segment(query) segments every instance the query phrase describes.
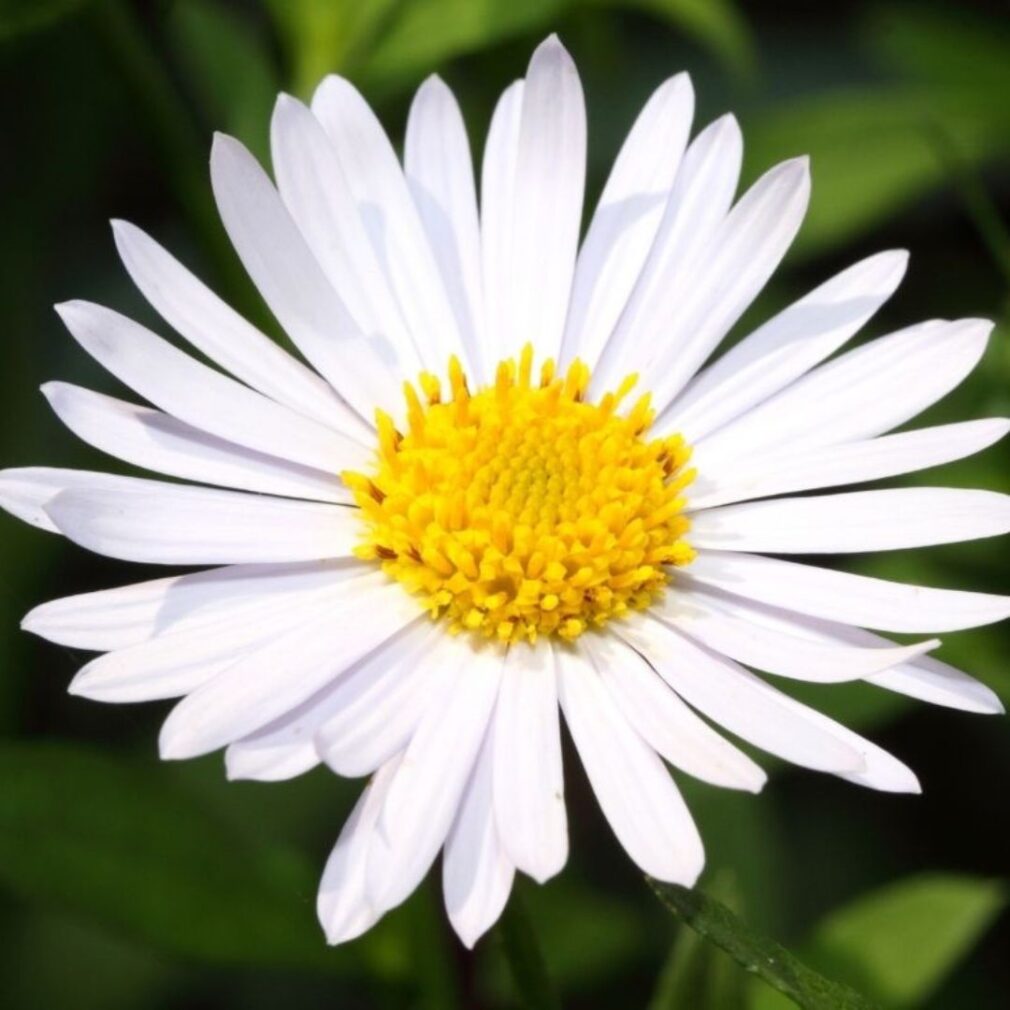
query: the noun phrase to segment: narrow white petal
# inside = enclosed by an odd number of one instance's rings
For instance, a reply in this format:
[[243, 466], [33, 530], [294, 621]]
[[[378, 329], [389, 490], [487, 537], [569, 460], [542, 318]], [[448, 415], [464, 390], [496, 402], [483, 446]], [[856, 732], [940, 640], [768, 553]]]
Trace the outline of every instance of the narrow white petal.
[[46, 510], [50, 502], [61, 492], [67, 489], [117, 489], [125, 487], [132, 488], [145, 485], [143, 480], [98, 472], [42, 467], [9, 468], [0, 472], [0, 507], [17, 518], [47, 532], [60, 533]]
[[558, 650], [558, 692], [565, 718], [597, 800], [614, 833], [633, 861], [645, 872], [660, 880], [693, 886], [704, 865], [704, 851], [698, 831], [671, 776], [654, 750], [630, 727], [590, 660], [577, 648]]
[[418, 90], [410, 108], [404, 150], [404, 168], [408, 185], [457, 320], [460, 336], [478, 384], [488, 380], [494, 362], [484, 362], [482, 352], [483, 304], [480, 251], [480, 234], [473, 165], [463, 117], [451, 91], [439, 77], [431, 76]]
[[661, 340], [653, 333], [641, 333], [644, 353], [629, 357], [633, 369], [653, 378], [651, 386], [657, 411], [662, 412], [700, 368], [765, 285], [790, 246], [806, 213], [810, 190], [809, 161], [804, 157], [781, 163], [761, 177], [739, 201], [713, 235], [693, 269], [689, 287], [682, 287], [675, 302], [664, 296], [656, 314]]
[[397, 585], [378, 572], [355, 581], [354, 591], [342, 595], [338, 605], [322, 608], [299, 627], [273, 638], [236, 662], [177, 704], [163, 725], [160, 740], [161, 756], [167, 760], [202, 755], [242, 738], [297, 707], [370, 652], [381, 645], [417, 616], [419, 604]]
[[352, 504], [354, 499], [337, 476], [246, 448], [205, 433], [167, 414], [62, 382], [49, 382], [41, 388], [57, 416], [83, 441], [126, 462], [167, 475], [224, 487], [319, 501]]
[[422, 368], [415, 342], [397, 306], [395, 296], [370, 243], [359, 206], [331, 142], [317, 119], [305, 105], [290, 96], [280, 95], [271, 122], [272, 159], [280, 195], [329, 280], [359, 327], [370, 337], [385, 339], [396, 358], [396, 373], [408, 377]]
[[742, 156], [742, 140], [738, 124], [730, 114], [714, 122], [699, 134], [689, 146], [680, 166], [654, 242], [627, 304], [593, 372], [592, 390], [599, 395], [615, 385], [631, 369], [630, 358], [650, 354], [661, 337], [667, 306], [675, 306], [693, 275], [693, 266], [699, 262], [701, 253], [729, 210], [738, 180]]
[[447, 690], [432, 699], [406, 751], [383, 807], [376, 843], [368, 854], [367, 893], [375, 907], [384, 911], [401, 903], [420, 883], [448, 835], [487, 729], [501, 679], [503, 656], [494, 646], [476, 652], [468, 642], [458, 641], [457, 657], [460, 664]]
[[377, 773], [363, 792], [342, 831], [325, 867], [317, 898], [317, 914], [330, 944], [337, 944], [351, 940], [362, 934], [378, 921], [380, 914], [371, 907], [365, 894], [365, 875], [369, 849], [375, 836], [376, 824], [399, 761], [395, 758]]
[[941, 465], [979, 452], [1003, 438], [1010, 429], [1010, 420], [994, 418], [942, 425], [836, 445], [792, 449], [788, 447], [751, 458], [707, 466], [690, 487], [689, 509], [694, 510], [779, 494], [871, 481]]
[[732, 552], [700, 551], [690, 567], [690, 578], [734, 594], [799, 613], [842, 623], [894, 632], [927, 633], [959, 630], [997, 622], [1010, 616], [1010, 596], [921, 587], [765, 557]]
[[515, 356], [528, 341], [545, 357], [556, 357], [560, 349], [570, 297], [580, 230], [586, 166], [586, 129], [584, 96], [574, 62], [555, 35], [538, 46], [530, 61], [523, 91], [512, 203], [513, 224], [510, 256], [508, 297], [511, 301], [511, 321], [502, 356]]
[[698, 468], [703, 470], [708, 460], [743, 460], [757, 453], [787, 445], [795, 448], [839, 444], [884, 433], [914, 417], [958, 385], [976, 365], [984, 351], [992, 326], [987, 320], [966, 320], [951, 322], [928, 321], [854, 349], [810, 372], [787, 388], [700, 441], [696, 447]]
[[60, 532], [79, 545], [112, 558], [161, 564], [224, 564], [303, 561], [351, 556], [362, 532], [357, 508], [263, 497], [236, 492], [139, 480], [148, 487], [61, 491], [46, 507], [47, 513]]
[[352, 437], [360, 437], [368, 431], [324, 380], [254, 327], [211, 291], [152, 238], [130, 223], [117, 220], [112, 222], [117, 249], [127, 270], [139, 289], [164, 319], [185, 339], [240, 380], [277, 402], [326, 424]]
[[617, 323], [654, 242], [689, 135], [694, 107], [694, 94], [689, 77], [683, 73], [669, 79], [657, 88], [638, 116], [619, 153], [596, 208], [578, 256], [570, 306], [561, 353], [562, 365], [577, 357], [593, 366]]
[[165, 578], [53, 600], [35, 608], [22, 620], [22, 628], [53, 642], [75, 648], [108, 651], [126, 648], [166, 633], [200, 627], [230, 618], [238, 611], [263, 604], [272, 606], [304, 591], [314, 591], [329, 584], [368, 572], [371, 567], [354, 559], [290, 564], [238, 565]]
[[697, 644], [661, 622], [648, 616], [619, 628], [620, 635], [643, 654], [654, 668], [684, 700], [727, 730], [758, 747], [789, 762], [816, 770], [842, 773], [857, 772], [863, 769], [863, 758], [834, 728], [833, 723], [777, 690], [735, 663]]
[[234, 139], [216, 134], [211, 157], [211, 179], [219, 213], [238, 255], [272, 312], [305, 357], [331, 384], [364, 421], [371, 421], [376, 404], [386, 404], [398, 382], [395, 353], [390, 345], [364, 335], [329, 281], [265, 172], [245, 147]]
[[81, 346], [115, 376], [159, 408], [194, 427], [242, 446], [330, 472], [365, 464], [370, 456], [364, 444], [303, 416], [199, 362], [130, 319], [103, 307], [78, 301], [56, 307], [62, 319]]
[[347, 595], [368, 586], [364, 573], [351, 578], [336, 578], [329, 572], [321, 571], [293, 581], [282, 594], [265, 586], [262, 596], [233, 597], [218, 602], [209, 612], [186, 615], [157, 636], [97, 657], [80, 670], [69, 687], [69, 693], [104, 702], [125, 703], [180, 697], [198, 688], [239, 659], [295, 627], [304, 625], [323, 609], [338, 606]]
[[395, 655], [378, 654], [365, 660], [334, 685], [325, 705], [326, 713], [314, 736], [314, 744], [322, 760], [341, 776], [355, 777], [369, 774], [395, 754], [406, 748], [431, 699], [439, 696], [458, 669], [458, 654], [455, 646], [446, 643], [446, 630], [422, 619], [397, 646]]
[[512, 83], [502, 94], [494, 110], [487, 137], [482, 164], [480, 203], [481, 257], [485, 317], [482, 359], [491, 367], [502, 358], [513, 328], [513, 304], [511, 296], [511, 275], [514, 222], [516, 173], [524, 88], [524, 82], [520, 80]]
[[691, 543], [698, 548], [707, 549], [793, 554], [862, 552], [901, 549], [987, 538], [1010, 532], [1010, 497], [996, 492], [951, 488], [899, 488], [748, 502], [703, 510], [692, 514]]
[[848, 268], [789, 306], [727, 351], [691, 382], [655, 426], [655, 432], [680, 431], [693, 443], [780, 390], [820, 362], [848, 341], [893, 293], [905, 274], [909, 255], [903, 251], [892, 251], [874, 255]]
[[699, 779], [721, 787], [759, 792], [767, 777], [762, 769], [750, 758], [710, 727], [681, 700], [639, 654], [616, 636], [610, 634], [601, 636], [584, 636], [584, 643], [600, 675], [627, 721], [656, 752], [677, 768]]
[[[276, 720], [229, 746], [225, 755], [229, 778], [249, 778], [267, 781], [275, 781], [292, 777], [319, 764], [321, 759], [316, 743], [316, 732], [331, 717], [362, 697], [376, 683], [402, 676], [405, 668], [416, 662], [419, 650], [426, 648], [435, 629], [423, 614], [342, 674], [331, 684]], [[410, 737], [406, 734], [400, 746], [391, 748], [367, 770], [374, 771], [402, 749]]]
[[469, 948], [497, 921], [507, 901], [513, 882], [515, 870], [500, 841], [494, 815], [493, 784], [493, 726], [490, 725], [445, 844], [442, 869], [444, 899], [450, 922], [463, 943]]
[[313, 96], [311, 107], [332, 142], [347, 181], [357, 201], [371, 243], [397, 297], [403, 315], [425, 357], [443, 370], [450, 354], [459, 354], [466, 364], [466, 355], [449, 299], [401, 167], [392, 146], [374, 112], [350, 82], [333, 74], [323, 80]]
[[678, 578], [678, 591], [659, 602], [653, 612], [664, 621], [714, 651], [747, 665], [776, 675], [820, 683], [842, 682], [860, 679], [915, 658], [939, 646], [939, 641], [935, 639], [907, 646], [865, 647], [844, 644], [809, 635], [786, 614], [698, 585], [686, 575]]
[[494, 719], [494, 799], [498, 836], [512, 864], [542, 883], [560, 871], [568, 858], [568, 843], [554, 651], [546, 639], [533, 646], [514, 643], [508, 651]]

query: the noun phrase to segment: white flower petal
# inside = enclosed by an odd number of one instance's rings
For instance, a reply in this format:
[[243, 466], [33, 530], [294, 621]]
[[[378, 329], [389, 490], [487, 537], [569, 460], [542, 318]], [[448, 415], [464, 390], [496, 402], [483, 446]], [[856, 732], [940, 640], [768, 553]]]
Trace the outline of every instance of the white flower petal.
[[776, 499], [722, 506], [692, 514], [690, 541], [696, 548], [794, 554], [864, 552], [900, 549], [988, 538], [1010, 532], [1010, 496], [995, 492], [954, 488], [914, 488], [861, 491], [827, 495]]
[[619, 153], [596, 208], [578, 257], [561, 354], [562, 366], [577, 357], [592, 365], [598, 358], [620, 316], [654, 242], [689, 135], [694, 106], [694, 93], [687, 73], [670, 78], [657, 88], [638, 116]]
[[541, 641], [532, 646], [513, 644], [508, 651], [494, 718], [494, 801], [498, 836], [511, 862], [541, 884], [560, 871], [568, 858], [568, 843], [554, 651], [548, 641]]
[[322, 760], [341, 776], [354, 777], [370, 774], [393, 755], [405, 749], [433, 697], [439, 697], [456, 672], [459, 660], [455, 646], [445, 642], [445, 629], [423, 619], [398, 646], [394, 657], [376, 655], [365, 660], [334, 685], [326, 704], [326, 713], [315, 734], [314, 745]]
[[510, 322], [501, 357], [513, 357], [530, 341], [541, 357], [556, 357], [560, 349], [570, 297], [580, 230], [586, 166], [586, 127], [584, 97], [575, 64], [556, 36], [551, 36], [536, 49], [529, 63], [523, 95], [512, 197], [512, 239], [506, 272]]
[[494, 815], [493, 782], [493, 725], [490, 725], [445, 844], [442, 869], [444, 899], [450, 922], [463, 943], [469, 948], [496, 922], [505, 906], [512, 886], [515, 870], [500, 841]]
[[791, 763], [821, 771], [845, 773], [862, 771], [864, 764], [859, 753], [835, 731], [834, 724], [766, 683], [742, 667], [696, 643], [654, 618], [647, 616], [619, 628], [620, 636], [640, 651], [657, 671], [684, 700], [727, 730], [758, 747]]
[[979, 452], [1003, 438], [1010, 429], [1010, 420], [994, 418], [935, 426], [837, 445], [792, 449], [788, 447], [751, 458], [707, 466], [690, 487], [688, 508], [692, 511], [754, 498], [876, 480], [941, 465]]
[[370, 243], [356, 198], [343, 172], [338, 155], [318, 120], [304, 104], [283, 93], [277, 100], [271, 123], [272, 157], [279, 193], [323, 270], [359, 327], [370, 337], [384, 338], [395, 354], [397, 375], [412, 376], [422, 368], [416, 345]]
[[399, 762], [397, 758], [392, 760], [377, 773], [363, 792], [345, 825], [328, 859], [317, 896], [317, 914], [330, 944], [337, 944], [351, 940], [367, 931], [382, 917], [369, 903], [365, 894], [365, 875], [369, 849], [374, 840], [377, 821]]
[[750, 758], [710, 727], [679, 698], [639, 654], [613, 634], [585, 636], [583, 641], [593, 663], [621, 711], [630, 724], [654, 750], [675, 767], [699, 779], [721, 787], [759, 792], [767, 777], [762, 769]]
[[748, 190], [717, 229], [693, 269], [689, 287], [681, 287], [676, 301], [671, 303], [665, 295], [657, 317], [663, 339], [639, 331], [640, 346], [629, 358], [632, 369], [654, 377], [651, 386], [657, 411], [661, 414], [699, 369], [762, 289], [781, 261], [799, 229], [809, 201], [810, 179], [808, 158], [789, 160], [769, 170]]
[[109, 651], [126, 648], [166, 633], [199, 627], [226, 619], [245, 607], [270, 606], [304, 590], [315, 590], [337, 581], [369, 572], [371, 567], [357, 560], [343, 559], [293, 564], [237, 565], [155, 580], [53, 600], [31, 610], [22, 621], [22, 628], [53, 642], [75, 648]]
[[371, 243], [397, 297], [405, 321], [414, 334], [415, 345], [442, 371], [450, 355], [456, 353], [467, 363], [457, 324], [422, 224], [394, 150], [375, 114], [349, 80], [331, 74], [319, 84], [310, 107], [331, 140], [350, 189], [357, 201]]
[[211, 291], [166, 250], [135, 225], [115, 219], [112, 223], [117, 248], [127, 270], [138, 288], [159, 313], [180, 335], [234, 376], [271, 399], [353, 437], [367, 436], [367, 429], [356, 415], [347, 408], [328, 383], [254, 327]]
[[354, 581], [353, 592], [343, 592], [338, 605], [320, 608], [308, 620], [234, 662], [222, 672], [178, 703], [165, 721], [160, 738], [161, 756], [166, 759], [187, 758], [207, 753], [246, 736], [302, 704], [348, 668], [396, 634], [419, 614], [417, 602], [379, 571]]
[[690, 578], [734, 594], [799, 613], [842, 623], [892, 632], [927, 633], [959, 630], [997, 622], [1010, 616], [1010, 596], [921, 587], [765, 557], [732, 552], [700, 551], [690, 567]]
[[902, 250], [877, 254], [853, 265], [792, 304], [727, 351], [686, 386], [654, 428], [656, 434], [679, 431], [691, 442], [697, 441], [781, 389], [836, 351], [869, 320], [899, 285], [907, 267], [908, 254]]
[[703, 470], [709, 460], [744, 460], [758, 453], [788, 445], [791, 449], [837, 444], [882, 434], [913, 418], [958, 385], [976, 365], [985, 349], [993, 325], [987, 321], [970, 319], [953, 322], [928, 321], [863, 345], [813, 370], [773, 397], [701, 440], [696, 447], [696, 465]]
[[907, 646], [863, 647], [842, 644], [807, 634], [787, 614], [693, 583], [688, 575], [678, 577], [678, 591], [665, 597], [653, 611], [661, 619], [712, 650], [749, 666], [780, 676], [820, 683], [833, 683], [861, 679], [917, 657], [939, 646], [939, 641], [935, 639]]
[[167, 475], [210, 484], [268, 494], [345, 504], [353, 504], [353, 496], [335, 475], [251, 450], [203, 432], [162, 412], [133, 404], [62, 382], [49, 382], [42, 387], [42, 391], [60, 420], [83, 441], [126, 462]]
[[594, 368], [591, 388], [598, 396], [620, 382], [633, 367], [630, 362], [651, 354], [663, 331], [669, 309], [676, 307], [682, 292], [688, 286], [701, 253], [729, 210], [738, 180], [742, 156], [742, 138], [735, 117], [727, 115], [712, 123], [696, 137], [683, 157], [653, 245], [625, 308], [598, 361], [588, 363]]
[[654, 750], [630, 727], [590, 660], [577, 648], [558, 649], [558, 685], [560, 702], [573, 739], [601, 809], [628, 855], [643, 871], [660, 880], [693, 886], [704, 865], [704, 851], [696, 826], [670, 774]]
[[389, 791], [380, 820], [376, 841], [368, 854], [367, 893], [375, 908], [385, 911], [401, 903], [422, 880], [448, 834], [486, 732], [501, 679], [503, 656], [495, 646], [475, 651], [468, 642], [457, 642], [456, 659], [459, 664], [447, 690], [433, 697], [409, 745]]
[[[322, 690], [268, 725], [230, 745], [225, 755], [229, 778], [249, 778], [267, 781], [275, 781], [295, 776], [319, 764], [321, 759], [316, 743], [316, 733], [331, 716], [357, 701], [376, 683], [400, 677], [409, 666], [419, 661], [418, 652], [426, 648], [435, 629], [425, 616], [421, 615]], [[374, 771], [402, 749], [410, 738], [406, 733], [400, 745], [391, 748], [366, 771]]]
[[410, 190], [456, 318], [461, 339], [477, 383], [488, 380], [494, 362], [484, 362], [482, 353], [483, 299], [480, 266], [480, 234], [473, 164], [464, 122], [458, 105], [451, 91], [439, 77], [431, 76], [418, 90], [410, 107], [404, 149], [404, 170]]
[[366, 464], [370, 451], [361, 443], [285, 407], [198, 362], [142, 326], [112, 310], [77, 300], [56, 307], [66, 326], [84, 349], [120, 380], [161, 409], [196, 428], [248, 448], [330, 472]]
[[308, 361], [323, 375], [364, 422], [370, 422], [376, 405], [387, 402], [400, 377], [396, 373], [397, 358], [390, 344], [364, 335], [326, 276], [265, 172], [246, 148], [235, 139], [217, 133], [211, 155], [211, 176], [215, 198], [224, 226], [244, 266], [276, 318]]
[[108, 557], [161, 564], [222, 564], [301, 561], [350, 556], [361, 537], [361, 527], [357, 509], [344, 506], [295, 501], [199, 487], [138, 480], [131, 488], [63, 490], [47, 504], [46, 511], [61, 533], [80, 545]]

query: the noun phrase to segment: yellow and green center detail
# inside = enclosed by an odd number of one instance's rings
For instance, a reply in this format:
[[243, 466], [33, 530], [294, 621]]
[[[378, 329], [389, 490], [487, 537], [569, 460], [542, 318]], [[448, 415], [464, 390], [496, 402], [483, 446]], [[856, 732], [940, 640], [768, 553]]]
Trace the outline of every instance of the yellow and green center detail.
[[578, 360], [560, 377], [549, 360], [533, 375], [533, 351], [528, 344], [518, 360], [499, 363], [494, 385], [471, 394], [458, 360], [450, 359], [448, 398], [434, 375], [422, 373], [417, 388], [406, 382], [407, 431], [400, 433], [387, 413], [377, 412], [379, 446], [374, 472], [342, 474], [361, 508], [365, 529], [358, 556], [379, 561], [387, 574], [421, 597], [433, 616], [446, 620], [452, 632], [466, 630], [507, 643], [553, 635], [569, 641], [613, 618], [647, 607], [669, 580], [669, 567], [688, 564], [695, 555], [685, 538], [689, 525], [683, 492], [695, 475], [686, 465], [691, 451], [680, 435], [649, 440], [644, 436], [655, 416], [646, 394], [624, 413], [617, 412], [637, 380], [631, 375], [596, 403], [585, 402], [590, 370]]

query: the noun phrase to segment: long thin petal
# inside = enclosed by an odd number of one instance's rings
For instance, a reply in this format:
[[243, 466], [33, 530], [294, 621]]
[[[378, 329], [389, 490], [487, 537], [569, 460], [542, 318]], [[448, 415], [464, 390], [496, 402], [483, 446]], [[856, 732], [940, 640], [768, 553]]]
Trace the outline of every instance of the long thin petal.
[[45, 506], [49, 516], [61, 533], [80, 545], [101, 554], [123, 560], [163, 564], [230, 564], [256, 562], [291, 562], [350, 556], [362, 534], [357, 508], [249, 495], [245, 493], [138, 480], [131, 488], [63, 490]]
[[776, 499], [730, 505], [699, 511], [692, 516], [691, 541], [696, 548], [792, 554], [843, 553], [892, 550], [988, 538], [1010, 532], [1010, 496], [991, 491], [919, 487], [861, 491], [827, 495]]
[[41, 389], [60, 420], [83, 441], [126, 462], [170, 476], [236, 489], [318, 501], [352, 504], [354, 499], [336, 476], [246, 448], [205, 433], [164, 413], [61, 382], [49, 382]]
[[833, 683], [861, 679], [917, 657], [939, 646], [939, 641], [935, 639], [907, 646], [863, 647], [842, 644], [808, 636], [786, 616], [762, 606], [692, 583], [688, 575], [678, 579], [678, 591], [665, 597], [653, 611], [662, 620], [714, 651], [747, 665], [776, 675], [820, 683]]
[[138, 288], [164, 319], [186, 340], [240, 380], [275, 401], [326, 424], [351, 437], [360, 437], [368, 432], [359, 418], [347, 408], [328, 383], [245, 320], [148, 235], [128, 222], [116, 220], [112, 222], [116, 245], [125, 267]]
[[329, 281], [265, 172], [247, 149], [236, 140], [218, 133], [215, 138], [211, 156], [211, 176], [215, 198], [224, 226], [243, 264], [273, 313], [304, 356], [332, 385], [363, 421], [370, 422], [376, 405], [388, 405], [400, 377], [396, 373], [396, 355], [391, 346], [364, 335]]
[[302, 625], [272, 640], [240, 659], [176, 705], [161, 729], [160, 748], [163, 759], [179, 759], [207, 753], [244, 737], [298, 706], [417, 617], [418, 603], [379, 571], [354, 582], [354, 592], [342, 595], [338, 606], [323, 608]]
[[617, 838], [633, 861], [645, 872], [660, 880], [693, 886], [704, 865], [704, 851], [698, 831], [671, 776], [656, 753], [627, 723], [592, 663], [577, 649], [559, 649], [558, 685], [561, 705], [570, 731], [600, 806]]
[[468, 642], [458, 642], [459, 667], [447, 691], [432, 699], [408, 747], [385, 802], [379, 826], [379, 837], [369, 854], [366, 890], [374, 906], [382, 911], [399, 905], [418, 885], [435, 858], [450, 829], [486, 732], [501, 679], [503, 657], [496, 647], [475, 651]]
[[925, 322], [858, 347], [810, 372], [773, 397], [701, 440], [696, 447], [696, 464], [702, 472], [708, 459], [743, 459], [787, 444], [794, 448], [838, 444], [882, 434], [911, 419], [958, 385], [974, 368], [984, 352], [992, 326], [989, 321], [968, 319], [954, 322]]
[[726, 352], [688, 384], [655, 426], [656, 433], [678, 430], [693, 443], [780, 390], [833, 353], [854, 335], [893, 293], [906, 272], [908, 255], [904, 250], [876, 254], [843, 271], [786, 308]]
[[606, 344], [636, 282], [655, 239], [689, 135], [694, 107], [694, 94], [689, 77], [683, 73], [669, 79], [657, 88], [638, 116], [619, 153], [596, 208], [578, 257], [561, 355], [563, 365], [577, 356], [592, 366]]
[[722, 787], [759, 792], [768, 777], [757, 764], [698, 717], [660, 677], [640, 654], [614, 635], [585, 636], [585, 644], [593, 663], [621, 711], [630, 724], [654, 750], [675, 767], [703, 781]]
[[116, 377], [159, 408], [194, 427], [242, 446], [330, 472], [364, 464], [370, 458], [364, 444], [303, 416], [199, 362], [125, 316], [97, 305], [78, 301], [57, 306], [57, 310], [75, 339]]
[[516, 870], [507, 856], [499, 838], [494, 813], [493, 786], [493, 725], [489, 727], [445, 845], [442, 878], [445, 903], [450, 922], [463, 943], [469, 948], [497, 921], [508, 899]]
[[443, 369], [450, 354], [457, 353], [467, 362], [452, 308], [397, 156], [377, 117], [354, 86], [344, 78], [331, 74], [319, 84], [310, 106], [332, 142], [347, 181], [357, 201], [371, 243], [397, 297], [404, 318], [414, 334], [415, 344]]
[[431, 76], [417, 91], [409, 112], [404, 149], [404, 169], [408, 185], [457, 320], [460, 336], [477, 383], [488, 381], [493, 362], [484, 362], [482, 350], [483, 306], [479, 220], [472, 158], [462, 114], [451, 91], [439, 77]]
[[691, 486], [689, 508], [694, 510], [774, 495], [871, 481], [941, 465], [979, 452], [1003, 438], [1010, 429], [1010, 421], [999, 417], [937, 426], [836, 445], [792, 449], [788, 447], [751, 458], [706, 467]]
[[690, 567], [690, 578], [734, 594], [799, 613], [841, 623], [893, 632], [926, 633], [960, 630], [997, 622], [1010, 616], [1010, 596], [922, 587], [770, 558], [733, 552], [700, 551]]
[[560, 349], [570, 297], [580, 230], [586, 166], [586, 126], [584, 97], [575, 64], [556, 36], [551, 36], [536, 49], [529, 63], [524, 90], [512, 198], [513, 229], [509, 268], [509, 328], [502, 357], [515, 356], [526, 342], [531, 342], [541, 356], [556, 357]]
[[567, 860], [568, 848], [555, 661], [551, 643], [544, 641], [533, 646], [513, 645], [508, 652], [495, 714], [494, 745], [494, 801], [499, 838], [512, 864], [542, 883], [561, 870]]

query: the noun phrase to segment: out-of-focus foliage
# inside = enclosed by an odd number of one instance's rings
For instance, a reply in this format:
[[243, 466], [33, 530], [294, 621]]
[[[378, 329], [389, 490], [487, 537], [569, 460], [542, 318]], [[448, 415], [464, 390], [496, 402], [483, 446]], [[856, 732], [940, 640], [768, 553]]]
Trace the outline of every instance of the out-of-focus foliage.
[[[1010, 19], [1002, 2], [670, 0], [0, 0], [0, 103], [5, 125], [0, 280], [4, 333], [2, 465], [50, 464], [121, 470], [59, 429], [36, 390], [54, 377], [123, 395], [61, 332], [49, 306], [73, 295], [96, 299], [161, 326], [125, 280], [104, 224], [112, 215], [135, 219], [263, 326], [272, 325], [226, 244], [213, 211], [205, 163], [212, 129], [236, 134], [268, 163], [270, 112], [278, 89], [306, 97], [324, 73], [344, 72], [365, 92], [399, 144], [411, 92], [429, 72], [439, 72], [460, 95], [477, 157], [496, 93], [522, 72], [533, 44], [557, 30], [583, 73], [591, 121], [589, 194], [598, 193], [617, 145], [653, 86], [685, 68], [696, 82], [699, 126], [732, 108], [743, 126], [749, 180], [786, 156], [812, 154], [813, 198], [809, 219], [782, 270], [737, 333], [864, 254], [894, 246], [914, 252], [907, 282], [867, 331], [874, 334], [928, 317], [988, 316], [1002, 323], [979, 370], [922, 423], [1010, 414]], [[283, 786], [226, 782], [218, 759], [162, 767], [152, 756], [162, 706], [107, 708], [64, 696], [66, 682], [87, 655], [37, 642], [17, 630], [19, 616], [40, 600], [155, 575], [104, 560], [0, 516], [4, 580], [0, 590], [0, 729], [0, 1006], [14, 1010], [258, 1010], [269, 1007], [515, 1007], [515, 989], [494, 935], [465, 953], [447, 931], [437, 879], [366, 937], [336, 951], [326, 947], [314, 919], [314, 883], [359, 787], [319, 771]], [[703, 881], [758, 931], [788, 942], [815, 970], [858, 989], [885, 1008], [1000, 1010], [1010, 999], [1002, 880], [1010, 874], [1010, 822], [1002, 799], [1010, 772], [1007, 722], [935, 709], [866, 685], [777, 685], [877, 739], [920, 772], [924, 797], [883, 796], [760, 758], [773, 775], [762, 797], [734, 794], [678, 779], [704, 834], [710, 867]], [[573, 857], [564, 874], [544, 887], [523, 886], [524, 901], [565, 1007], [650, 1006], [652, 1010], [769, 1010], [783, 999], [666, 915], [609, 835], [572, 752], [565, 755]], [[942, 586], [1010, 592], [1007, 544], [995, 541], [843, 560], [867, 574]], [[977, 675], [1010, 702], [1010, 633], [1005, 626], [947, 635], [938, 656]], [[906, 480], [1010, 490], [1008, 449], [1000, 445], [975, 458]]]

